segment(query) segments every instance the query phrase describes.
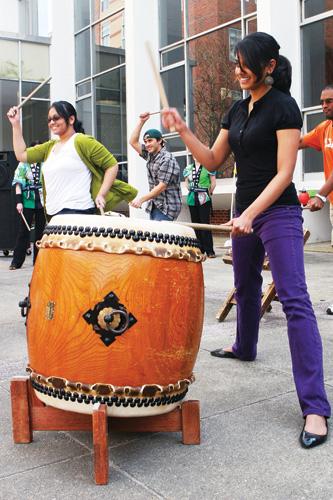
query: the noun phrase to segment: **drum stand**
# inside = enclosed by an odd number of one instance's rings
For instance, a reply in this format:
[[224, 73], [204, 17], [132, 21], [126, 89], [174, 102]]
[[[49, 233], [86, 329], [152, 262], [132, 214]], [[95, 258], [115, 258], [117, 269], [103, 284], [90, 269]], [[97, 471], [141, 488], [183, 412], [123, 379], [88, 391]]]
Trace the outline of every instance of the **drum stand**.
[[123, 418], [107, 416], [107, 406], [103, 404], [96, 405], [92, 415], [78, 413], [57, 409], [46, 405], [37, 398], [28, 377], [18, 377], [11, 380], [10, 390], [11, 394], [13, 439], [15, 443], [31, 443], [33, 439], [33, 431], [91, 431], [93, 435], [94, 475], [96, 484], [103, 485], [108, 483], [109, 471], [108, 436], [108, 429], [117, 431], [138, 432], [171, 432], [182, 431], [182, 443], [188, 445], [200, 444], [200, 410], [199, 401], [195, 400], [186, 401], [169, 413], [154, 416]]

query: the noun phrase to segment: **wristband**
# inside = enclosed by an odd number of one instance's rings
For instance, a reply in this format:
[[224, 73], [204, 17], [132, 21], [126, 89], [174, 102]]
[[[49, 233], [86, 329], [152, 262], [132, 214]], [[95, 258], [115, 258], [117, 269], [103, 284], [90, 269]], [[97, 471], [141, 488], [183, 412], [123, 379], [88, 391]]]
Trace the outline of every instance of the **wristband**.
[[323, 203], [326, 203], [327, 199], [326, 197], [317, 193], [315, 196], [316, 197], [320, 199]]
[[16, 204], [20, 203], [23, 204], [23, 199], [22, 194], [17, 194], [17, 193], [15, 194]]

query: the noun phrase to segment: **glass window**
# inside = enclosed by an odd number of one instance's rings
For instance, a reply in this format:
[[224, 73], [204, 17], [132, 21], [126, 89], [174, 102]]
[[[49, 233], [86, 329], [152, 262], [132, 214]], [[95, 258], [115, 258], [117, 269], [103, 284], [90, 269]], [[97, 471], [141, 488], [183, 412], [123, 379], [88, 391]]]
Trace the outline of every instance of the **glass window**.
[[[323, 160], [322, 153], [312, 148], [307, 148], [303, 150], [303, 157], [304, 173], [323, 172]], [[324, 114], [321, 112], [317, 113], [313, 113], [305, 115], [306, 129], [308, 132], [315, 128], [318, 124], [326, 119]]]
[[246, 34], [248, 34], [253, 33], [257, 31], [257, 18], [249, 18], [251, 19], [246, 19]]
[[88, 99], [83, 99], [79, 101], [77, 101], [76, 105], [76, 109], [78, 118], [82, 123], [86, 134], [92, 134], [92, 121], [91, 98], [86, 98]]
[[167, 149], [173, 152], [181, 152], [186, 150], [186, 147], [183, 142], [181, 138], [178, 136], [179, 137], [166, 138]]
[[162, 80], [164, 85], [169, 104], [173, 107], [177, 108], [181, 116], [185, 118], [185, 78], [185, 66], [181, 66], [161, 73]]
[[229, 61], [234, 62], [238, 61], [237, 60], [235, 50], [237, 43], [241, 40], [242, 36], [242, 32], [241, 29], [235, 28], [228, 28], [228, 33], [229, 41], [228, 46], [229, 44]]
[[124, 37], [124, 11], [121, 12], [94, 26], [93, 33], [93, 38], [95, 45], [93, 49], [94, 57], [94, 65], [93, 70], [95, 74], [119, 65], [125, 62]]
[[20, 35], [43, 36], [48, 36], [49, 32], [48, 19], [48, 2], [37, 1], [33, 1], [21, 1], [17, 2], [19, 9], [19, 31]]
[[[190, 86], [189, 93], [191, 97], [190, 108], [190, 124], [201, 141], [207, 145], [212, 146], [220, 130], [221, 121], [223, 116], [234, 100], [240, 96], [239, 85], [235, 82], [234, 71], [235, 65], [230, 59], [231, 46], [230, 41], [230, 28], [227, 27], [189, 42], [189, 66]], [[241, 28], [240, 23], [231, 26], [233, 30], [239, 32]]]
[[[36, 83], [30, 82], [24, 82], [23, 80], [22, 85], [22, 98], [27, 97], [40, 83], [41, 82]], [[50, 97], [50, 85], [46, 83], [35, 95], [34, 93], [34, 98], [42, 98], [49, 99]]]
[[159, 0], [160, 43], [161, 47], [169, 45], [181, 40], [184, 38], [184, 17], [183, 13], [184, 9], [184, 0]]
[[126, 120], [126, 95], [125, 72], [125, 68], [120, 68], [100, 76], [95, 79], [96, 104], [96, 116], [97, 136], [98, 140], [104, 144], [114, 155], [118, 161], [127, 161]]
[[37, 140], [41, 142], [46, 142], [49, 138], [49, 132], [47, 122], [47, 116], [49, 105], [49, 101], [37, 101], [33, 100], [28, 101], [22, 109], [22, 120], [23, 134], [25, 141], [28, 146], [31, 142]]
[[247, 14], [249, 14], [257, 11], [257, 0], [243, 0], [243, 7], [245, 16]]
[[303, 81], [304, 107], [308, 107], [318, 105], [322, 88], [327, 84], [333, 83], [333, 40], [330, 34], [333, 30], [333, 17], [328, 19], [309, 24], [302, 28], [303, 41], [302, 46], [303, 74]]
[[12, 128], [9, 121], [6, 117], [6, 114], [10, 107], [18, 103], [18, 98], [19, 86], [18, 82], [10, 81], [0, 80], [0, 110], [2, 119], [0, 129], [0, 151], [13, 150], [12, 135]]
[[117, 178], [124, 181], [124, 182], [128, 182], [128, 165], [125, 161], [125, 163], [122, 163], [118, 164], [119, 169], [118, 171]]
[[13, 41], [0, 40], [0, 77], [10, 79], [17, 79], [19, 74], [18, 57], [18, 43]]
[[[178, 155], [176, 154], [174, 155], [178, 164], [179, 164], [180, 170], [180, 179], [182, 183], [184, 180], [183, 172], [187, 165], [187, 157], [185, 151], [183, 155]], [[168, 150], [172, 152], [173, 152], [171, 148], [167, 147]]]
[[187, 15], [188, 23], [188, 34], [191, 36], [200, 33], [237, 18], [241, 17], [241, 4], [240, 0], [220, 0], [212, 2], [209, 5], [201, 0], [188, 0], [188, 11]]
[[90, 80], [77, 85], [77, 97], [81, 97], [83, 96], [91, 93], [91, 82]]
[[45, 37], [50, 36], [51, 30], [51, 28], [49, 24], [49, 2], [45, 2], [45, 0], [38, 0], [38, 34], [39, 36], [43, 36]]
[[162, 67], [168, 66], [184, 60], [184, 46], [182, 45], [181, 47], [177, 47], [173, 49], [169, 49], [163, 52], [162, 55]]
[[119, 10], [124, 8], [124, 4], [125, 4], [124, 0], [94, 0], [93, 5], [93, 16], [94, 20], [98, 20], [99, 19], [115, 12]]
[[74, 3], [74, 27], [75, 31], [77, 31], [89, 25], [90, 21], [90, 10], [89, 3], [90, 5], [90, 0], [75, 0]]
[[34, 80], [41, 81], [48, 77], [50, 72], [49, 67], [49, 47], [46, 45], [37, 44], [33, 43], [27, 43], [23, 42], [21, 50], [22, 58], [21, 64], [22, 72], [22, 78], [26, 80]]
[[40, 37], [46, 37], [50, 36], [49, 15], [49, 10], [50, 0], [0, 0], [0, 11], [1, 15], [0, 19], [1, 29], [2, 33], [14, 33], [20, 37], [21, 39], [27, 36]]
[[90, 54], [90, 33], [89, 28], [75, 37], [75, 55], [76, 77], [76, 81], [81, 80], [91, 75]]
[[305, 18], [317, 15], [325, 12], [329, 10], [333, 9], [333, 0], [303, 0], [304, 6], [304, 16]]
[[12, 0], [10, 3], [10, 8], [8, 8], [8, 0], [0, 0], [0, 11], [1, 15], [0, 20], [0, 27], [1, 35], [14, 34], [12, 33], [18, 34], [19, 28], [18, 23], [19, 25], [19, 15], [18, 10], [19, 6], [19, 2], [17, 1], [14, 3]]

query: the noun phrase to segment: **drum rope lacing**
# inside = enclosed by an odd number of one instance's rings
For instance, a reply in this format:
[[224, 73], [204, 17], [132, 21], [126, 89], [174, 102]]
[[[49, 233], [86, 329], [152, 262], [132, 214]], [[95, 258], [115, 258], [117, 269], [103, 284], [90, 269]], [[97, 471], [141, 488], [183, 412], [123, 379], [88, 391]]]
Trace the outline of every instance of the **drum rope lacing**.
[[199, 248], [199, 243], [197, 239], [183, 236], [166, 234], [140, 230], [136, 231], [133, 229], [107, 228], [101, 227], [101, 228], [86, 226], [74, 226], [64, 225], [58, 226], [48, 225], [42, 234], [49, 235], [53, 234], [64, 235], [72, 235], [79, 236], [83, 238], [87, 236], [106, 237], [114, 238], [116, 237], [120, 239], [123, 238], [130, 240], [131, 239], [136, 242], [148, 240], [150, 242], [175, 244], [181, 247], [186, 246], [190, 246], [195, 248]]
[[[60, 377], [45, 377], [34, 372], [31, 367], [27, 367], [27, 371], [30, 375], [31, 384], [35, 390], [45, 395], [62, 400], [87, 404], [104, 403], [108, 406], [125, 407], [142, 407], [166, 405], [177, 403], [183, 399], [188, 391], [188, 387], [195, 379], [193, 373], [190, 378], [181, 380], [174, 384], [163, 386], [156, 384], [147, 384], [141, 387], [133, 387], [129, 386], [121, 387], [108, 384], [100, 384], [96, 383], [91, 385], [83, 384], [79, 382], [72, 382]], [[110, 395], [105, 395], [107, 391]]]
[[123, 229], [118, 228], [75, 225], [48, 225], [45, 229], [42, 239], [36, 243], [39, 248], [58, 248], [72, 250], [79, 250], [98, 251], [117, 254], [132, 253], [139, 255], [148, 255], [161, 258], [186, 260], [192, 262], [198, 263], [206, 259], [200, 249], [198, 239], [190, 237], [171, 234], [165, 234], [152, 231], [146, 231], [123, 228]]
[[164, 396], [156, 398], [131, 398], [133, 397], [125, 398], [121, 398], [117, 396], [106, 397], [81, 394], [75, 392], [73, 393], [60, 389], [55, 389], [49, 388], [37, 383], [34, 379], [31, 382], [34, 389], [46, 395], [62, 400], [88, 404], [103, 403], [110, 407], [114, 405], [117, 407], [123, 406], [124, 407], [139, 407], [158, 406], [176, 403], [183, 399], [188, 391], [188, 388], [182, 393], [172, 396]]

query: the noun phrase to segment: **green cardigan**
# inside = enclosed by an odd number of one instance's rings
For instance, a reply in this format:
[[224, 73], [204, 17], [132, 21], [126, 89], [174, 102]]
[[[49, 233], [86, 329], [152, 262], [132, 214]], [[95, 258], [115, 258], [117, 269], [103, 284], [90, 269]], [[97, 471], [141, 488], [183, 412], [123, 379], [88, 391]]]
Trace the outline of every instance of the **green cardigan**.
[[[91, 192], [94, 201], [103, 183], [104, 173], [107, 169], [116, 165], [117, 161], [113, 155], [99, 142], [91, 136], [80, 133], [75, 135], [74, 143], [75, 149], [83, 162], [92, 173]], [[121, 180], [116, 179], [106, 196], [106, 202], [105, 211], [113, 210], [118, 203], [124, 200], [128, 202], [133, 200], [136, 196], [138, 192], [136, 188]], [[27, 149], [27, 162], [31, 163], [40, 162], [45, 162], [49, 155], [53, 147], [58, 140], [50, 140], [46, 142]], [[46, 198], [46, 193], [44, 180], [42, 175], [44, 195], [44, 201]]]

